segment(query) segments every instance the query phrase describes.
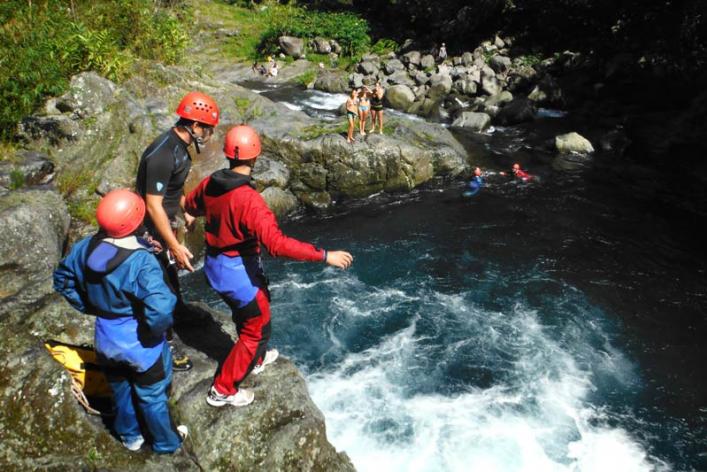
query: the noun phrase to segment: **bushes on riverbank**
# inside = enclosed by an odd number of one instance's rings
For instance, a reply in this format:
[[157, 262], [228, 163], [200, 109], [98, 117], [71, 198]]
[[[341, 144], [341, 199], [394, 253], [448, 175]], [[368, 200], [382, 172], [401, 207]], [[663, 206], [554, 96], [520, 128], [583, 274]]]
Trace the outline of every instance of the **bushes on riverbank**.
[[273, 8], [270, 17], [268, 27], [261, 37], [260, 50], [264, 53], [275, 53], [278, 49], [277, 38], [284, 35], [293, 36], [305, 39], [312, 39], [320, 37], [336, 40], [342, 48], [342, 54], [349, 56], [360, 55], [369, 49], [371, 42], [368, 23], [353, 13], [343, 12], [327, 12], [311, 11], [301, 7], [288, 5]]
[[35, 110], [47, 96], [58, 95], [64, 92], [72, 75], [85, 70], [94, 70], [113, 80], [124, 78], [135, 58], [155, 59], [168, 63], [177, 62], [188, 43], [188, 36], [182, 26], [182, 21], [175, 13], [180, 8], [164, 9], [150, 0], [74, 0], [70, 2], [51, 0], [29, 2], [25, 0], [9, 0], [0, 3], [0, 130], [0, 137], [7, 139], [14, 131], [15, 123]]

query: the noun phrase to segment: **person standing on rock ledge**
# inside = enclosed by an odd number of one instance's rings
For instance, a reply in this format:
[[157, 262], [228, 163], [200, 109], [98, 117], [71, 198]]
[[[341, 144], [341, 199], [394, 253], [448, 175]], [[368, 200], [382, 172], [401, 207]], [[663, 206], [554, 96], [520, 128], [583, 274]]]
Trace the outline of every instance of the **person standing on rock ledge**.
[[[183, 307], [178, 275], [178, 269], [194, 270], [190, 262], [193, 257], [191, 253], [177, 238], [177, 230], [183, 223], [179, 214], [183, 212], [186, 227], [190, 228], [194, 221], [193, 217], [184, 211], [184, 184], [191, 168], [191, 159], [187, 147], [193, 143], [199, 153], [201, 145], [205, 144], [213, 134], [214, 128], [218, 123], [220, 111], [214, 100], [206, 94], [192, 91], [183, 97], [177, 108], [176, 113], [180, 118], [174, 126], [156, 138], [145, 150], [140, 161], [137, 175], [136, 188], [146, 201], [147, 213], [145, 220], [145, 225], [150, 235], [164, 250], [157, 256], [178, 299], [177, 311]], [[173, 334], [170, 329], [168, 336], [173, 357], [175, 371], [189, 370], [192, 366], [191, 360], [177, 348], [173, 341]]]
[[153, 450], [158, 453], [171, 453], [179, 448], [188, 431], [184, 424], [175, 428], [169, 411], [167, 393], [172, 377], [172, 358], [164, 334], [172, 324], [176, 297], [164, 280], [163, 272], [148, 243], [135, 236], [142, 224], [146, 206], [140, 196], [126, 189], [110, 191], [99, 203], [95, 215], [101, 231], [76, 243], [54, 273], [54, 288], [77, 310], [95, 316], [95, 347], [98, 360], [104, 370], [114, 396], [116, 412], [113, 428], [125, 447], [133, 452], [139, 450], [145, 441], [138, 420], [137, 409], [149, 433]]
[[344, 269], [351, 265], [353, 258], [350, 253], [343, 251], [327, 251], [286, 236], [281, 231], [273, 214], [262, 197], [252, 185], [251, 171], [261, 151], [260, 139], [253, 127], [243, 125], [232, 128], [226, 135], [224, 153], [229, 163], [229, 169], [222, 169], [203, 180], [186, 198], [185, 208], [192, 215], [205, 217], [206, 258], [204, 264], [204, 272], [209, 284], [222, 298], [231, 309], [238, 334], [238, 339], [217, 373], [207, 396], [207, 403], [218, 408], [225, 405], [242, 406], [250, 404], [255, 397], [252, 391], [238, 386], [252, 370], [256, 375], [278, 358], [278, 350], [266, 348], [271, 334], [270, 313], [270, 295], [260, 256], [261, 242], [272, 255], [304, 261], [321, 262]]

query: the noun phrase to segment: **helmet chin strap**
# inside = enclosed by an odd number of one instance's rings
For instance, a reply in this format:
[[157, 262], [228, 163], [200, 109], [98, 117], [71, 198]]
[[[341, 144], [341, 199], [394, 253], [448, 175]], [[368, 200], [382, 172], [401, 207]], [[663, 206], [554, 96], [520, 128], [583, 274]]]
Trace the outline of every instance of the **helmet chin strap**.
[[202, 138], [200, 138], [196, 136], [191, 128], [187, 126], [182, 127], [185, 129], [192, 139], [195, 145], [195, 147], [197, 154], [200, 154], [200, 144], [204, 145]]

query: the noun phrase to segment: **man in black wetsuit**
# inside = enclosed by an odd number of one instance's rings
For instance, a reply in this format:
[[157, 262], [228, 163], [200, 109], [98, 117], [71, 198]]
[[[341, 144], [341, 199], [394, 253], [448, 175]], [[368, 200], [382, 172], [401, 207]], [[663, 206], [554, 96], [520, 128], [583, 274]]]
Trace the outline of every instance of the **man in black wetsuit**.
[[[194, 257], [187, 248], [177, 240], [176, 231], [179, 226], [178, 218], [182, 213], [188, 229], [195, 219], [184, 211], [184, 184], [191, 168], [191, 158], [187, 150], [189, 145], [194, 143], [198, 154], [200, 144], [204, 144], [210, 138], [219, 119], [219, 109], [213, 99], [207, 95], [197, 92], [192, 92], [183, 97], [175, 113], [180, 117], [175, 126], [160, 135], [147, 147], [141, 158], [138, 171], [136, 185], [137, 192], [145, 198], [146, 207], [145, 225], [152, 238], [158, 242], [163, 249], [158, 258], [165, 272], [166, 277], [178, 299], [177, 311], [182, 307], [182, 301], [178, 276], [178, 269], [194, 270], [189, 260]], [[172, 342], [172, 333], [170, 329], [168, 337], [173, 356], [173, 370], [178, 371], [190, 370], [192, 364], [189, 358], [177, 350]]]

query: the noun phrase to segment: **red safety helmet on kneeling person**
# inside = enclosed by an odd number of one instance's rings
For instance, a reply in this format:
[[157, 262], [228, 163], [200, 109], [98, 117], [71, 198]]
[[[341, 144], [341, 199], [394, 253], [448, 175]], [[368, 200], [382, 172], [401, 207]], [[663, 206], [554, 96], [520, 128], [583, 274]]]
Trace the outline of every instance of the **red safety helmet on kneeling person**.
[[261, 144], [259, 136], [256, 130], [249, 126], [245, 125], [240, 125], [229, 130], [225, 138], [224, 149], [224, 153], [227, 158], [233, 160], [248, 160], [257, 158], [261, 152]]
[[142, 198], [137, 194], [127, 189], [117, 189], [106, 194], [100, 201], [96, 210], [96, 218], [99, 225], [110, 237], [119, 238], [128, 236], [135, 232], [142, 223], [145, 215], [145, 204]]

